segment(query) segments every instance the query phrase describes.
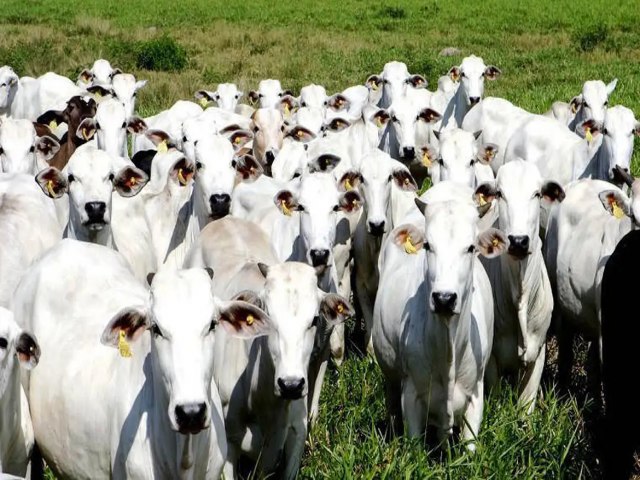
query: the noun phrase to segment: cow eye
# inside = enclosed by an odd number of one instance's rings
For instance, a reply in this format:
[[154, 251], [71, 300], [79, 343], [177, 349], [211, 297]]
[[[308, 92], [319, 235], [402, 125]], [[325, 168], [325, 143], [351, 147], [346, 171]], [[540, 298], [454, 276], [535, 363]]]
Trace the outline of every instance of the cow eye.
[[582, 102], [583, 107], [588, 108], [589, 108], [589, 107], [588, 103], [583, 101], [583, 104]]
[[609, 103], [608, 100], [604, 102], [604, 106], [607, 107]]
[[237, 164], [236, 160], [234, 160], [236, 159], [232, 160], [231, 164], [232, 168], [235, 168]]
[[252, 130], [253, 130], [254, 133], [257, 133], [259, 131], [259, 127], [258, 126], [254, 126]]
[[240, 97], [239, 93], [238, 95], [237, 93], [235, 96], [235, 99], [239, 99]]
[[277, 96], [282, 97], [283, 95], [283, 93], [281, 92], [277, 94], [279, 95]]
[[430, 246], [428, 242], [424, 242], [423, 244], [423, 248], [425, 251], [429, 251], [431, 250]]
[[441, 166], [444, 166], [444, 162], [442, 158], [438, 158], [437, 161]]
[[541, 198], [541, 194], [540, 192], [536, 192], [534, 195], [534, 198]]
[[183, 136], [182, 141], [184, 143], [186, 143], [188, 141], [186, 136]]
[[495, 194], [496, 198], [502, 198], [502, 196], [503, 196], [501, 191], [497, 190]]
[[295, 210], [300, 212], [304, 212], [305, 210], [304, 206], [300, 205], [298, 205], [295, 209]]
[[311, 327], [317, 327], [320, 319], [319, 315], [315, 315], [313, 319], [311, 325]]
[[398, 120], [396, 116], [394, 114], [391, 118], [392, 121], [394, 122], [398, 122]]
[[123, 122], [122, 126], [120, 127], [124, 129], [125, 127], [126, 129], [126, 122]]
[[132, 97], [136, 97], [137, 96], [137, 92], [134, 92], [132, 96]]
[[339, 205], [335, 205], [332, 210], [334, 211], [332, 212], [338, 212], [340, 209]]
[[293, 174], [292, 179], [293, 179], [301, 177], [301, 172], [299, 171], [297, 171]]
[[[303, 101], [302, 103], [301, 101], [301, 107], [306, 107], [307, 105], [306, 106], [306, 102]], [[325, 104], [326, 106], [326, 101]]]
[[109, 180], [112, 181], [113, 181], [115, 177], [114, 173], [111, 173], [109, 176]]
[[35, 150], [35, 146], [32, 145], [29, 150], [32, 154]]
[[96, 121], [95, 128], [98, 130], [102, 129], [101, 128], [99, 123], [97, 122]]
[[282, 125], [280, 130], [282, 131], [280, 132], [284, 132], [285, 131], [285, 127], [286, 126]]
[[475, 162], [475, 160], [473, 159], [471, 159], [470, 164], [470, 166], [473, 166]]
[[263, 98], [264, 96], [261, 92], [258, 96], [259, 98]]
[[212, 320], [210, 324], [210, 332], [214, 331], [216, 328], [217, 323], [216, 320]]
[[461, 72], [461, 77], [466, 78], [467, 77], [465, 73], [466, 72]]
[[0, 349], [4, 350], [6, 349], [8, 345], [8, 341], [6, 338], [0, 337]]
[[603, 128], [602, 133], [604, 135], [608, 135], [609, 132], [608, 131], [606, 128]]
[[151, 327], [151, 331], [154, 336], [159, 337], [163, 337], [162, 331], [160, 329], [156, 323], [153, 323]]
[[4, 150], [1, 146], [0, 149], [0, 155], [4, 153]]
[[475, 245], [470, 245], [468, 249], [467, 248], [467, 253], [471, 253], [471, 254], [475, 252], [476, 248]]
[[195, 165], [196, 165], [196, 169], [200, 170], [203, 166], [201, 162], [197, 161]]
[[75, 176], [74, 178], [73, 174], [69, 174], [68, 177], [68, 183], [70, 183], [74, 181], [75, 181]]

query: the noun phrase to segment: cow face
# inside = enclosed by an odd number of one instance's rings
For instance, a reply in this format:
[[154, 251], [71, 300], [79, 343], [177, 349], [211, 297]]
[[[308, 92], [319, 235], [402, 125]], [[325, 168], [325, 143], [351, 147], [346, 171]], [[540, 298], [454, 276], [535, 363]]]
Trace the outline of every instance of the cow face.
[[494, 80], [500, 76], [501, 72], [496, 66], [486, 66], [482, 58], [472, 55], [464, 58], [460, 66], [452, 67], [449, 72], [450, 78], [456, 82], [460, 82], [460, 87], [463, 91], [465, 100], [468, 106], [472, 106], [478, 103], [482, 98], [484, 94], [484, 83], [485, 79]]
[[15, 382], [15, 386], [19, 385], [19, 375], [17, 375], [17, 364], [29, 370], [36, 366], [39, 360], [40, 354], [40, 348], [34, 336], [22, 330], [15, 322], [12, 312], [0, 306], [0, 404], [5, 393], [12, 386], [10, 382]]
[[7, 66], [2, 66], [0, 69], [0, 110], [9, 109], [17, 90], [19, 79], [11, 67]]
[[49, 136], [37, 137], [33, 123], [27, 120], [14, 120], [7, 117], [0, 125], [0, 171], [7, 173], [35, 173], [40, 169], [47, 166], [46, 162], [54, 156], [59, 149], [59, 143]]
[[[554, 182], [544, 182], [537, 167], [532, 163], [517, 159], [507, 163], [498, 170], [495, 195], [498, 201], [499, 217], [499, 228], [506, 233], [509, 243], [508, 253], [515, 259], [524, 259], [540, 247], [539, 230], [540, 206], [543, 199], [547, 202], [563, 201], [564, 197], [564, 192], [561, 186]], [[491, 194], [485, 196], [487, 202], [491, 200]]]
[[78, 128], [77, 135], [84, 138], [89, 137], [95, 134], [97, 142], [99, 148], [115, 156], [119, 156], [128, 158], [127, 139], [127, 133], [138, 134], [144, 133], [147, 129], [146, 123], [140, 117], [132, 117], [128, 118], [125, 110], [125, 106], [119, 101], [114, 99], [107, 99], [99, 104], [94, 119], [85, 119]]
[[301, 88], [300, 92], [299, 101], [300, 107], [321, 108], [325, 108], [327, 105], [328, 97], [325, 88], [319, 85], [311, 84]]
[[[308, 263], [317, 269], [317, 273], [322, 273], [332, 263], [332, 251], [335, 241], [337, 222], [337, 212], [355, 212], [361, 207], [362, 200], [358, 192], [354, 190], [341, 193], [333, 176], [329, 173], [322, 171], [303, 175], [297, 191], [282, 190], [275, 195], [274, 200], [276, 205], [284, 215], [298, 215], [300, 223], [300, 235], [304, 245], [305, 255]], [[324, 163], [322, 155], [314, 163]]]
[[605, 86], [604, 81], [596, 80], [588, 81], [584, 83], [581, 95], [573, 99], [571, 103], [572, 109], [577, 112], [578, 117], [583, 120], [588, 119], [592, 119], [596, 122], [601, 124], [605, 119], [605, 115], [608, 105], [608, 98], [614, 90], [617, 84], [617, 79], [615, 79]]
[[388, 113], [390, 117], [391, 126], [394, 130], [399, 146], [399, 154], [404, 163], [411, 163], [415, 159], [416, 149], [416, 127], [419, 122], [423, 122], [428, 124], [437, 122], [441, 118], [440, 114], [429, 108], [422, 108], [409, 96], [402, 96], [394, 101], [388, 109]]
[[286, 129], [283, 116], [280, 111], [273, 109], [264, 109], [262, 108], [255, 111], [251, 118], [252, 122], [250, 127], [254, 135], [253, 146], [253, 153], [256, 159], [264, 165], [271, 166], [281, 149]]
[[[66, 108], [62, 111], [50, 110], [39, 116], [37, 122], [47, 125], [54, 131], [58, 123], [66, 123], [72, 133], [76, 131], [81, 122], [85, 119], [94, 117], [97, 109], [97, 105], [94, 99], [90, 98], [85, 98], [81, 96], [73, 96], [67, 103]], [[91, 138], [90, 132], [85, 132], [87, 138], [80, 136], [81, 139], [85, 141]]]
[[148, 330], [151, 337], [151, 357], [154, 379], [159, 387], [163, 389], [167, 400], [167, 413], [170, 426], [175, 431], [184, 434], [196, 434], [210, 426], [211, 399], [210, 394], [214, 348], [214, 338], [213, 331], [217, 328], [224, 328], [233, 335], [243, 338], [250, 338], [268, 333], [268, 316], [255, 306], [240, 301], [222, 302], [211, 294], [210, 272], [199, 269], [160, 272], [153, 277], [151, 285], [150, 305], [129, 307], [122, 310], [111, 320], [104, 331], [101, 339], [103, 344], [119, 348], [124, 355], [137, 353], [129, 343], [133, 343]]
[[120, 73], [112, 76], [112, 82], [111, 89], [115, 98], [123, 104], [126, 117], [130, 118], [134, 116], [136, 98], [137, 96], [137, 92], [146, 85], [147, 81], [143, 80], [136, 81], [135, 77], [130, 74], [124, 74]]
[[261, 80], [257, 91], [251, 91], [249, 95], [250, 100], [255, 103], [258, 103], [259, 108], [277, 109], [283, 96], [291, 92], [283, 91], [280, 81], [272, 79]]
[[231, 112], [234, 112], [240, 98], [244, 95], [234, 83], [223, 83], [218, 85], [217, 91], [211, 91], [201, 90], [195, 93], [195, 97], [200, 103], [205, 108], [208, 102], [214, 102], [220, 109]]
[[112, 78], [116, 73], [121, 73], [120, 69], [112, 67], [109, 61], [102, 59], [97, 59], [90, 69], [86, 69], [81, 72], [78, 77], [78, 85], [83, 87], [96, 86], [108, 87], [111, 83]]
[[[398, 99], [405, 95], [408, 88], [423, 88], [427, 86], [426, 80], [421, 75], [410, 75], [407, 66], [403, 62], [392, 61], [384, 65], [382, 74], [378, 77], [381, 81], [383, 86], [381, 104], [384, 108], [389, 106]], [[371, 87], [378, 84], [377, 78], [370, 77], [366, 83]]]
[[271, 333], [269, 334], [268, 345], [275, 369], [274, 382], [274, 392], [276, 396], [291, 400], [307, 396], [309, 381], [307, 374], [310, 360], [318, 330], [329, 329], [352, 314], [352, 308], [345, 299], [335, 294], [328, 294], [317, 288], [317, 280], [314, 269], [306, 264], [295, 262], [287, 262], [282, 264], [267, 267], [260, 263], [260, 268], [266, 278], [264, 289], [260, 296], [261, 303], [271, 320]]
[[615, 181], [620, 185], [622, 180], [615, 177], [615, 167], [620, 168], [627, 172], [629, 171], [635, 136], [640, 135], [640, 123], [636, 120], [632, 111], [625, 107], [621, 106], [615, 106], [607, 110], [604, 123], [602, 148], [604, 148], [608, 155], [609, 162], [607, 166], [607, 173], [608, 177], [611, 181]]

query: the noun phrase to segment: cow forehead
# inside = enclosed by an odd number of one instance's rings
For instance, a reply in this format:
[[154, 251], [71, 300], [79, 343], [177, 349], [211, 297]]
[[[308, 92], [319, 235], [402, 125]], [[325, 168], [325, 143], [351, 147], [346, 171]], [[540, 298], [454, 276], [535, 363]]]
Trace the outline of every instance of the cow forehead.
[[533, 192], [540, 190], [543, 182], [538, 168], [533, 163], [525, 161], [521, 159], [517, 159], [503, 165], [498, 171], [496, 182], [499, 190], [506, 196], [512, 197], [525, 195], [529, 196]]
[[230, 141], [224, 136], [216, 134], [201, 138], [195, 147], [198, 160], [211, 167], [220, 166], [228, 167], [233, 159], [234, 151]]
[[412, 121], [416, 120], [418, 109], [419, 108], [414, 101], [406, 96], [402, 96], [395, 99], [389, 109], [391, 114], [396, 116], [399, 119]]
[[4, 146], [11, 144], [15, 145], [21, 143], [27, 143], [32, 144], [36, 134], [32, 123], [28, 120], [20, 119], [16, 120], [12, 119], [5, 119], [0, 126], [0, 143]]
[[406, 79], [409, 75], [408, 69], [405, 63], [396, 61], [392, 61], [385, 64], [383, 68], [383, 77], [388, 80], [392, 80], [397, 79], [402, 80]]
[[339, 194], [334, 177], [329, 173], [313, 173], [302, 176], [299, 192], [299, 202], [303, 203], [308, 208], [312, 208], [315, 206], [321, 206], [329, 208], [333, 208], [338, 199]]
[[600, 101], [604, 103], [608, 96], [606, 90], [606, 86], [603, 81], [599, 80], [591, 80], [584, 83], [582, 92], [583, 96], [583, 100], [589, 104], [589, 102]]
[[296, 121], [297, 125], [304, 127], [315, 133], [319, 132], [322, 126], [324, 116], [321, 108], [313, 107], [301, 107], [296, 113]]
[[203, 269], [190, 269], [186, 270], [172, 270], [160, 271], [154, 276], [151, 288], [151, 304], [154, 317], [162, 327], [182, 332], [201, 332], [205, 325], [212, 320], [215, 312], [215, 301], [211, 289], [211, 281], [207, 272]]
[[[318, 308], [318, 299], [317, 277], [314, 269], [309, 265], [297, 262], [286, 262], [282, 264], [270, 266], [264, 289], [264, 297], [273, 320], [279, 323], [294, 320], [299, 321], [301, 317], [306, 317], [310, 323]], [[279, 314], [285, 314], [283, 318]]]
[[468, 76], [474, 74], [480, 76], [485, 72], [486, 66], [482, 58], [478, 57], [474, 55], [464, 58], [459, 68]]
[[109, 154], [92, 146], [89, 146], [78, 150], [71, 156], [67, 165], [66, 170], [75, 176], [81, 177], [100, 177], [101, 179], [109, 173], [113, 171], [113, 159]]
[[445, 201], [447, 202], [438, 202], [428, 205], [425, 211], [425, 220], [426, 224], [425, 233], [428, 242], [441, 246], [467, 244], [474, 241], [476, 236], [478, 215], [477, 210], [472, 202]]
[[635, 128], [636, 120], [633, 111], [623, 106], [615, 106], [607, 109], [604, 123], [605, 127], [609, 133], [620, 133], [627, 135]]
[[428, 204], [456, 200], [466, 202], [473, 204], [472, 199], [474, 191], [471, 187], [457, 182], [449, 181], [444, 181], [436, 184], [420, 196], [421, 200]]
[[445, 131], [441, 138], [440, 151], [441, 156], [444, 158], [464, 156], [463, 160], [468, 161], [470, 156], [472, 156], [476, 149], [475, 139], [472, 133], [461, 130], [457, 130], [449, 131]]
[[126, 116], [124, 105], [116, 99], [107, 99], [99, 104], [96, 113], [95, 117], [98, 122], [102, 122], [106, 125], [108, 121], [116, 123], [119, 128], [125, 120]]
[[118, 97], [120, 97], [122, 93], [129, 93], [135, 90], [135, 86], [136, 82], [135, 77], [131, 74], [119, 74], [114, 76], [112, 82], [112, 87]]
[[393, 161], [389, 155], [379, 150], [370, 152], [368, 155], [366, 155], [361, 164], [360, 172], [365, 179], [370, 182], [381, 181], [387, 181], [389, 176], [391, 173], [394, 165]]
[[311, 84], [303, 87], [300, 92], [300, 96], [304, 98], [309, 97], [326, 97], [326, 90], [322, 85]]
[[260, 81], [258, 90], [264, 94], [279, 94], [282, 90], [281, 84], [279, 80], [268, 79]]

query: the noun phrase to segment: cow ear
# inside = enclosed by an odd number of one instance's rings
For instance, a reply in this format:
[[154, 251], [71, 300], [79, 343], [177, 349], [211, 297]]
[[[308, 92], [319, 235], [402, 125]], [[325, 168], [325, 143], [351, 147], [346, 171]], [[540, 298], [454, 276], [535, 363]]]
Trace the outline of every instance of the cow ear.
[[423, 121], [429, 124], [434, 123], [441, 119], [442, 115], [434, 110], [430, 108], [425, 108], [418, 113], [418, 119]]
[[448, 74], [450, 78], [453, 82], [458, 82], [460, 79], [461, 75], [461, 71], [459, 67], [458, 66], [454, 66], [449, 70]]
[[437, 160], [438, 155], [437, 150], [434, 146], [430, 144], [425, 144], [421, 149], [421, 155], [420, 159], [423, 166], [430, 169]]
[[343, 192], [350, 191], [357, 188], [362, 181], [362, 177], [360, 173], [354, 170], [349, 170], [343, 174], [338, 183], [339, 190]]
[[56, 199], [61, 197], [68, 192], [68, 184], [67, 180], [57, 168], [53, 167], [48, 167], [37, 174], [35, 178], [36, 181], [44, 193], [51, 198]]
[[249, 93], [248, 97], [251, 103], [256, 103], [259, 101], [260, 95], [257, 91], [253, 90], [252, 89]]
[[620, 220], [625, 216], [631, 216], [630, 200], [618, 190], [606, 190], [599, 193], [599, 198], [603, 206], [609, 214]]
[[610, 83], [606, 85], [606, 91], [608, 96], [612, 94], [615, 89], [617, 85], [618, 79], [616, 78], [614, 78]]
[[477, 158], [479, 162], [485, 165], [489, 165], [495, 157], [498, 152], [498, 145], [491, 143], [485, 143], [478, 148]]
[[147, 131], [148, 127], [145, 121], [141, 118], [137, 116], [133, 116], [128, 119], [127, 124], [127, 131], [132, 134], [141, 134]]
[[146, 309], [131, 307], [126, 307], [118, 312], [109, 322], [105, 328], [101, 336], [101, 342], [103, 345], [120, 348], [123, 342], [132, 341], [136, 341], [142, 334], [151, 325], [150, 316]]
[[195, 166], [184, 157], [182, 157], [176, 161], [171, 169], [170, 174], [170, 178], [177, 182], [181, 187], [187, 186], [194, 176], [196, 170]]
[[417, 184], [415, 180], [411, 174], [408, 169], [402, 168], [398, 168], [392, 172], [391, 178], [392, 177], [397, 187], [404, 191], [410, 192], [418, 190]]
[[251, 155], [246, 154], [242, 156], [235, 159], [235, 167], [242, 180], [242, 181], [250, 183], [254, 181], [258, 178], [263, 174], [264, 170], [261, 164]]
[[141, 89], [145, 87], [147, 83], [147, 80], [137, 80], [135, 84], [135, 90], [136, 92]]
[[235, 295], [232, 299], [234, 301], [240, 301], [248, 303], [257, 307], [261, 309], [263, 308], [263, 303], [258, 294], [251, 290], [242, 290]]
[[358, 211], [362, 206], [363, 200], [360, 194], [356, 190], [352, 190], [343, 193], [340, 198], [339, 203], [339, 207], [343, 212], [348, 213], [352, 213]]
[[484, 77], [489, 80], [495, 80], [501, 75], [501, 71], [498, 67], [492, 65], [488, 66], [487, 66], [484, 72]]
[[215, 101], [215, 92], [211, 92], [204, 90], [199, 90], [194, 93], [194, 97], [198, 102], [203, 109], [207, 107], [209, 102]]
[[229, 335], [238, 338], [248, 339], [269, 334], [272, 330], [270, 323], [270, 319], [264, 311], [249, 303], [242, 301], [235, 300], [227, 302], [220, 302], [218, 316], [214, 321], [219, 325], [221, 325]]
[[60, 149], [60, 145], [57, 141], [52, 138], [48, 136], [41, 136], [43, 137], [38, 137], [34, 145], [36, 152], [37, 157], [42, 160], [47, 161], [51, 159]]
[[578, 109], [582, 106], [583, 101], [582, 100], [582, 96], [580, 93], [580, 95], [573, 97], [571, 101], [570, 102], [570, 109], [572, 113], [573, 114], [577, 113]]
[[391, 117], [388, 112], [384, 109], [380, 109], [375, 112], [371, 118], [371, 120], [379, 129], [387, 125]]
[[287, 132], [286, 136], [291, 138], [299, 142], [303, 143], [307, 143], [316, 138], [316, 135], [312, 132], [304, 127], [300, 126], [295, 126]]
[[308, 166], [310, 173], [318, 172], [322, 172], [326, 173], [330, 172], [340, 163], [341, 159], [339, 156], [331, 154], [322, 154], [310, 162], [309, 162]]
[[565, 199], [566, 195], [564, 190], [561, 185], [553, 181], [549, 181], [544, 183], [541, 189], [541, 194], [546, 201], [551, 202], [556, 202], [560, 203]]
[[330, 325], [334, 325], [344, 321], [345, 319], [354, 315], [354, 310], [350, 303], [343, 297], [334, 293], [327, 293], [323, 298], [320, 305], [320, 311]]
[[392, 240], [397, 247], [403, 249], [408, 254], [416, 254], [424, 245], [424, 233], [414, 226], [409, 224], [405, 224], [394, 229], [391, 233]]
[[49, 126], [49, 128], [54, 129], [61, 123], [66, 123], [67, 119], [64, 111], [56, 110], [50, 110], [40, 115], [35, 122]]
[[124, 73], [123, 72], [120, 68], [117, 67], [112, 69], [112, 72], [110, 76], [112, 78], [117, 75], [120, 74]]
[[341, 132], [347, 128], [352, 124], [348, 120], [341, 118], [333, 118], [330, 123], [324, 125], [324, 130], [329, 131], [336, 133]]
[[637, 135], [635, 136], [640, 136], [640, 122], [636, 122], [634, 127], [633, 134]]
[[476, 243], [476, 247], [483, 256], [488, 259], [495, 258], [506, 252], [509, 246], [509, 242], [505, 234], [500, 230], [494, 228], [490, 228], [478, 234]]
[[253, 139], [253, 133], [248, 130], [244, 130], [236, 130], [228, 137], [233, 146], [234, 150], [238, 151], [239, 149], [243, 147], [249, 142]]
[[337, 112], [337, 111], [341, 111], [349, 108], [351, 102], [343, 94], [337, 93], [330, 97], [327, 102], [327, 106], [333, 110]]
[[92, 81], [94, 77], [93, 73], [88, 69], [84, 69], [78, 76], [78, 80], [86, 84]]
[[99, 101], [105, 97], [115, 97], [113, 90], [104, 88], [104, 87], [97, 85], [93, 85], [95, 86], [88, 87], [86, 90], [93, 95], [94, 99]]
[[147, 174], [139, 168], [131, 166], [126, 166], [121, 169], [113, 179], [113, 185], [117, 192], [123, 197], [132, 197], [138, 194], [148, 182], [149, 178]]
[[288, 190], [280, 190], [274, 197], [274, 203], [283, 214], [287, 216], [291, 216], [292, 212], [299, 209], [299, 205], [295, 199], [292, 192]]
[[383, 83], [383, 79], [378, 75], [370, 75], [367, 79], [365, 83], [366, 86], [371, 90], [372, 90], [376, 91], [380, 89]]
[[417, 74], [416, 74], [409, 77], [404, 82], [410, 85], [411, 85], [415, 88], [426, 88], [428, 83], [426, 79], [421, 75]]
[[75, 133], [76, 137], [84, 141], [88, 141], [92, 139], [96, 132], [97, 128], [97, 124], [94, 118], [85, 118], [78, 126]]
[[279, 104], [280, 110], [285, 118], [289, 118], [294, 111], [298, 108], [298, 102], [296, 98], [289, 94], [281, 97]]
[[162, 153], [166, 152], [170, 149], [176, 149], [175, 143], [171, 138], [168, 133], [162, 130], [156, 129], [150, 129], [145, 132], [145, 136], [155, 145], [158, 152]]
[[16, 354], [21, 366], [29, 371], [38, 364], [41, 352], [40, 347], [35, 337], [29, 333], [25, 332], [21, 332], [15, 341]]
[[477, 206], [480, 219], [488, 212], [491, 207], [493, 201], [498, 195], [498, 193], [493, 182], [485, 182], [477, 187], [474, 193], [473, 199]]

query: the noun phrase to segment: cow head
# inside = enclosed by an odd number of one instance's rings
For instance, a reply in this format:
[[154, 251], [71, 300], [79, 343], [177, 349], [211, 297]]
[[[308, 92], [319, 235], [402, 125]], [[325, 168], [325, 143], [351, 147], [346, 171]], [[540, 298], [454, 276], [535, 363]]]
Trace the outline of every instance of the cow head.
[[16, 120], [8, 118], [0, 122], [0, 171], [7, 173], [35, 173], [46, 166], [48, 161], [56, 154], [60, 147], [58, 142], [49, 136], [37, 137], [35, 128], [31, 121], [25, 120]]
[[466, 102], [468, 106], [472, 106], [478, 103], [484, 95], [484, 83], [485, 79], [494, 80], [500, 76], [501, 72], [496, 66], [486, 66], [482, 58], [473, 55], [464, 58], [460, 66], [454, 66], [449, 71], [450, 78], [455, 82], [459, 82]]
[[12, 102], [18, 87], [19, 78], [10, 66], [2, 66], [0, 69], [0, 111], [4, 110], [8, 110]]
[[34, 336], [29, 333], [22, 330], [16, 323], [12, 312], [0, 306], [0, 405], [4, 395], [11, 387], [19, 388], [20, 377], [17, 371], [18, 365], [26, 369], [30, 369], [36, 366], [40, 357], [40, 348]]

